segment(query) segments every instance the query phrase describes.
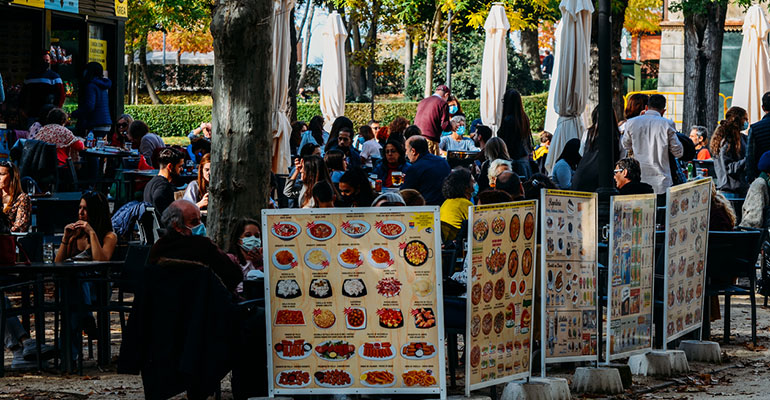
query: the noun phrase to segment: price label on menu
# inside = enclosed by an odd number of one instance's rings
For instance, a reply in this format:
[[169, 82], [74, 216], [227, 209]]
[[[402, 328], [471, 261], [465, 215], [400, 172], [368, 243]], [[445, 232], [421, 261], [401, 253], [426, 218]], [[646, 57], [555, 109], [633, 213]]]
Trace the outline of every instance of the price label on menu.
[[468, 246], [472, 256], [467, 284], [468, 290], [466, 344], [466, 349], [470, 349], [466, 370], [466, 396], [470, 396], [470, 391], [530, 376], [533, 295], [537, 210], [537, 201], [526, 201], [474, 207], [470, 207]]
[[664, 344], [676, 339], [689, 332], [701, 327], [705, 287], [706, 263], [711, 197], [711, 178], [706, 178], [669, 188], [666, 197], [665, 269], [664, 288], [665, 307], [664, 316]]
[[597, 194], [571, 191], [547, 190], [541, 194], [541, 229], [544, 234], [541, 246], [543, 264], [541, 279], [541, 329], [542, 341], [545, 345], [543, 355], [544, 363], [589, 360], [595, 359], [597, 350]]
[[266, 308], [270, 319], [267, 329], [270, 394], [415, 393], [435, 393], [445, 395], [443, 307], [441, 284], [440, 224], [436, 207], [386, 208], [314, 210], [263, 210], [263, 230]]
[[636, 352], [652, 349], [653, 288], [656, 204], [656, 194], [650, 194], [631, 196], [613, 196], [611, 202], [611, 215], [609, 236], [609, 271], [608, 275], [609, 301], [607, 316], [607, 353], [610, 360], [626, 357]]

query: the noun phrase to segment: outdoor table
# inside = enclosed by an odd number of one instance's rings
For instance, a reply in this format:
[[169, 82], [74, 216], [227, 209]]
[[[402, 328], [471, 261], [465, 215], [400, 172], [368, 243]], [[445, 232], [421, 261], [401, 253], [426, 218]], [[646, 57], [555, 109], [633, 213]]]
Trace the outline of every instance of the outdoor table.
[[[39, 277], [47, 275], [54, 277], [54, 282], [59, 288], [62, 297], [61, 304], [61, 337], [62, 365], [64, 370], [68, 372], [72, 371], [73, 364], [72, 343], [70, 323], [74, 311], [71, 302], [72, 295], [71, 290], [79, 290], [78, 279], [82, 273], [95, 273], [98, 279], [96, 289], [98, 294], [99, 302], [96, 306], [98, 318], [97, 319], [100, 336], [97, 349], [98, 361], [100, 365], [106, 365], [110, 360], [110, 338], [109, 313], [105, 308], [109, 301], [111, 288], [107, 281], [110, 272], [123, 266], [124, 261], [73, 261], [75, 262], [51, 263], [36, 262], [28, 264], [19, 263], [14, 265], [0, 266], [0, 275], [35, 275]], [[40, 304], [36, 298], [36, 304]]]
[[57, 228], [63, 231], [63, 227], [77, 219], [79, 203], [82, 196], [82, 192], [55, 192], [57, 193], [44, 194], [31, 196], [31, 201], [34, 215], [36, 216], [36, 225], [39, 231], [46, 233], [53, 233]]

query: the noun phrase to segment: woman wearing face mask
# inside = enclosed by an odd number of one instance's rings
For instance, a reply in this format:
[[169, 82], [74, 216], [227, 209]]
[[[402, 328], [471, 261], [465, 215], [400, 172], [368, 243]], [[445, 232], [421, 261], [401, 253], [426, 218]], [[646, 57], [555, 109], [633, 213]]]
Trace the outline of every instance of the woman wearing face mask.
[[61, 244], [55, 258], [55, 262], [62, 262], [69, 259], [101, 261], [110, 261], [117, 243], [117, 235], [113, 232], [107, 199], [101, 193], [88, 191], [81, 197], [78, 214], [78, 221], [65, 226]]
[[198, 177], [197, 180], [191, 181], [185, 191], [183, 197], [184, 199], [196, 204], [200, 210], [207, 209], [209, 195], [208, 190], [210, 175], [210, 154], [207, 154], [202, 157], [199, 167]]
[[465, 135], [466, 133], [466, 121], [464, 116], [458, 115], [451, 118], [452, 131], [450, 135], [442, 137], [439, 144], [439, 148], [441, 151], [442, 155], [446, 155], [447, 152], [452, 151], [479, 151], [479, 148], [475, 146], [474, 141]]
[[450, 95], [448, 100], [447, 101], [447, 102], [449, 109], [450, 118], [452, 118], [459, 115], [459, 116], [463, 116], [465, 115], [461, 107], [460, 103], [456, 97], [452, 95]]
[[[234, 226], [231, 232], [228, 254], [232, 261], [240, 266], [245, 281], [250, 271], [263, 271], [261, 234], [258, 221], [246, 218], [241, 218]], [[241, 282], [236, 289], [239, 293], [243, 291], [243, 285]]]
[[[403, 178], [410, 165], [406, 160], [405, 151], [403, 143], [396, 140], [389, 140], [385, 146], [384, 152], [385, 156], [383, 160], [377, 165], [373, 171], [382, 182], [383, 186], [388, 188], [397, 187], [403, 182]], [[395, 183], [393, 177], [394, 171], [397, 176]]]
[[710, 147], [717, 177], [716, 188], [728, 198], [739, 198], [745, 195], [749, 186], [745, 180], [747, 139], [740, 131], [748, 129], [748, 116], [746, 111], [739, 107], [732, 107], [726, 112], [725, 120], [721, 121], [712, 138]]
[[375, 196], [368, 178], [364, 171], [359, 168], [352, 168], [345, 173], [341, 178], [339, 183], [340, 199], [340, 207], [370, 207], [375, 197]]

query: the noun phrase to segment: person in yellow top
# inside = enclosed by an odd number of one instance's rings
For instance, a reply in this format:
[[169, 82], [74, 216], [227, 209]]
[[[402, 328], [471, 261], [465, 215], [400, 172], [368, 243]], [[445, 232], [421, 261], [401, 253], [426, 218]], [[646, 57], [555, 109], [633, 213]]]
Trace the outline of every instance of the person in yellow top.
[[540, 145], [534, 150], [533, 155], [533, 160], [537, 163], [538, 167], [540, 173], [545, 173], [545, 163], [546, 157], [548, 153], [551, 140], [553, 135], [549, 132], [543, 130], [539, 135]]
[[467, 168], [458, 167], [451, 172], [444, 181], [442, 187], [442, 193], [445, 199], [440, 208], [440, 219], [442, 223], [442, 240], [454, 240], [468, 218], [468, 210], [473, 204], [470, 200], [472, 196], [474, 182], [470, 172]]

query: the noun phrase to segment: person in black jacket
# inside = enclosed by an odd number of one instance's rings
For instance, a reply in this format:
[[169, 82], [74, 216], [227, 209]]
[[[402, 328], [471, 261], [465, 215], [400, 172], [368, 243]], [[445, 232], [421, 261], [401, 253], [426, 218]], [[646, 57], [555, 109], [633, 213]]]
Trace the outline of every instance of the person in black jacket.
[[748, 113], [741, 107], [732, 107], [726, 113], [725, 120], [721, 121], [712, 138], [710, 146], [717, 179], [716, 184], [716, 189], [723, 193], [727, 198], [738, 198], [745, 195], [749, 186], [745, 178], [747, 140], [741, 131], [748, 128]]
[[762, 171], [758, 169], [758, 163], [760, 158], [765, 152], [770, 151], [770, 92], [766, 92], [762, 98], [762, 108], [765, 114], [761, 120], [751, 125], [748, 132], [748, 137], [746, 153], [746, 182], [752, 182]]
[[624, 195], [643, 194], [654, 193], [653, 189], [649, 184], [641, 182], [641, 168], [639, 162], [632, 158], [625, 158], [618, 161], [615, 166], [614, 175], [614, 179], [620, 195]]

